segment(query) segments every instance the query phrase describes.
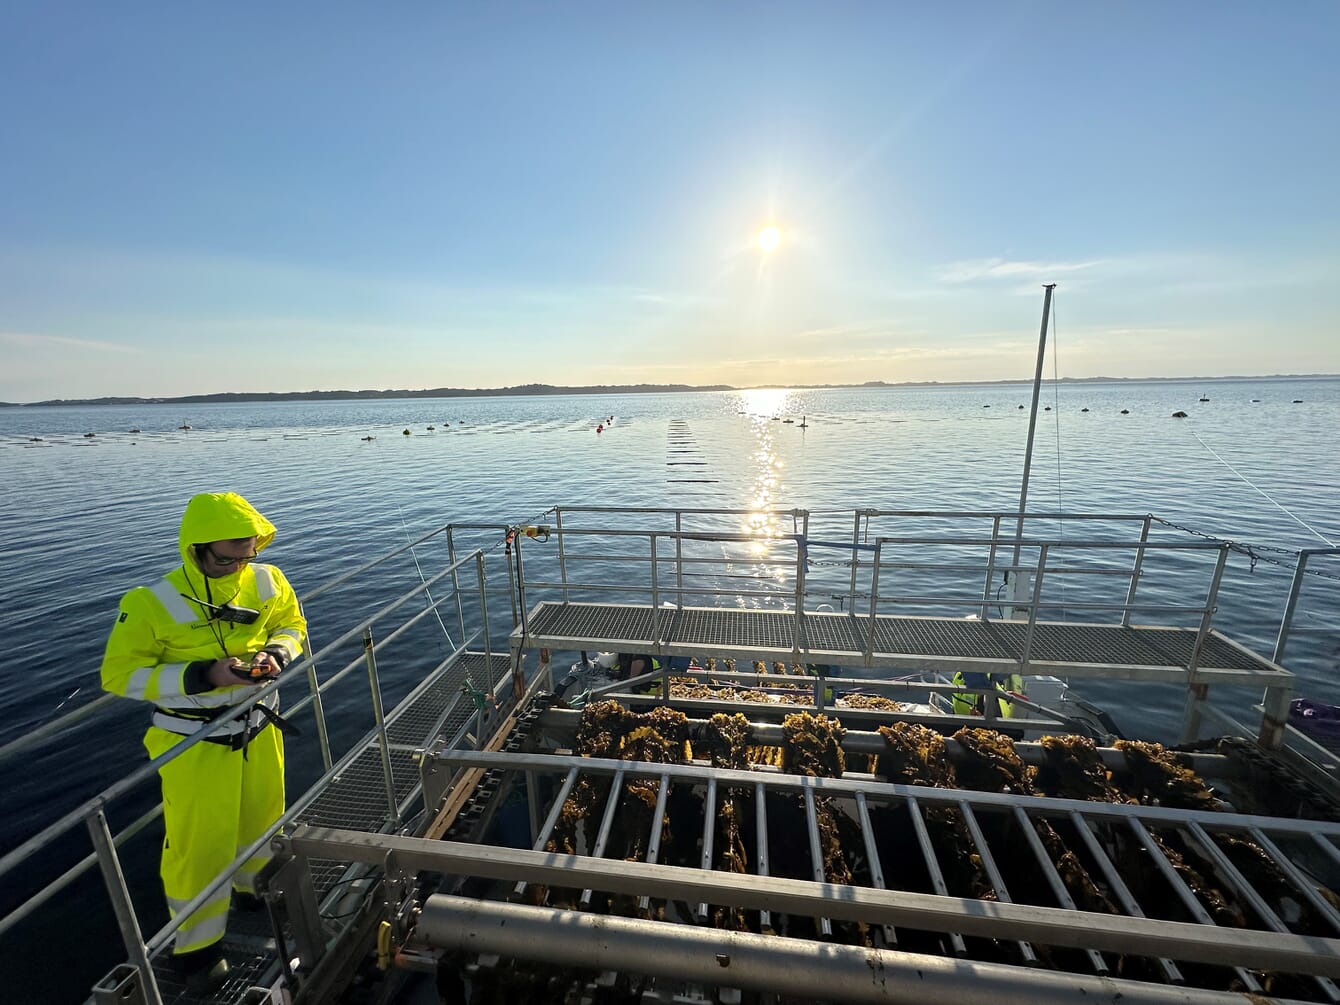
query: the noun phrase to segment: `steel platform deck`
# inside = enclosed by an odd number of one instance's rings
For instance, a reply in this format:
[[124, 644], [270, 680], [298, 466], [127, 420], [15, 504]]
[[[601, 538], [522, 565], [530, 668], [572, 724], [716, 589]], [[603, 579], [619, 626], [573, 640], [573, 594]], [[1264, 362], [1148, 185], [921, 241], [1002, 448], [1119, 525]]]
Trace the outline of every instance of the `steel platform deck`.
[[[802, 662], [940, 672], [1014, 670], [1024, 673], [1186, 682], [1187, 669], [1193, 665], [1198, 631], [1187, 628], [1036, 622], [1030, 640], [1027, 622], [827, 613], [701, 608], [677, 608], [545, 601], [533, 606], [525, 623], [511, 634], [512, 647], [642, 652], [660, 655], [769, 656]], [[1255, 685], [1289, 678], [1287, 671], [1212, 629], [1205, 637], [1195, 664], [1198, 679]]]

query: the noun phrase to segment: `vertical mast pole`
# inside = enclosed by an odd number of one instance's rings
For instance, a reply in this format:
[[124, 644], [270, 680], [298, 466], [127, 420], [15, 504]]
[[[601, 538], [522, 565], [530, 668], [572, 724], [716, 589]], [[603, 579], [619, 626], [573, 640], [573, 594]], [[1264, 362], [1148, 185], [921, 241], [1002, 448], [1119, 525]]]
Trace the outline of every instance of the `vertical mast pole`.
[[[1045, 358], [1046, 338], [1052, 294], [1056, 284], [1044, 284], [1045, 292], [1028, 430], [1021, 489], [1011, 570], [1017, 579], [1017, 568], [1019, 564], [1029, 481], [1040, 395], [1040, 390]], [[1007, 571], [1007, 581], [1011, 578]]]

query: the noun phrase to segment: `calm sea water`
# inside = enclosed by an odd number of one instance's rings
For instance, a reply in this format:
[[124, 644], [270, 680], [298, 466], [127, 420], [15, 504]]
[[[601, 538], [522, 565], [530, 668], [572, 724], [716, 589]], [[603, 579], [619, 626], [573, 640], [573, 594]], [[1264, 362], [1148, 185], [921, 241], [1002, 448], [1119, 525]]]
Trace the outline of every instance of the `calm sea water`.
[[[0, 610], [5, 630], [6, 673], [0, 676], [0, 743], [52, 717], [58, 706], [95, 698], [102, 645], [121, 592], [175, 565], [177, 524], [186, 499], [195, 492], [233, 490], [244, 494], [280, 528], [270, 557], [302, 591], [443, 523], [523, 521], [556, 504], [754, 508], [1012, 510], [1018, 502], [1030, 387], [1015, 385], [259, 404], [0, 408]], [[1288, 550], [1340, 541], [1339, 379], [1088, 383], [1044, 388], [1029, 500], [1030, 510], [1154, 514], [1201, 533]], [[143, 711], [128, 703], [95, 732], [58, 738], [27, 757], [26, 771], [7, 773], [0, 824], [2, 850], [142, 763]], [[1215, 624], [1268, 655], [1290, 578], [1287, 567], [1232, 556]], [[1091, 685], [1083, 691], [1160, 738], [1175, 739], [1180, 698], [1154, 689]], [[1336, 635], [1300, 640], [1292, 667], [1303, 676], [1302, 693], [1340, 702]], [[1340, 580], [1315, 578], [1306, 595], [1300, 625], [1335, 628], [1340, 607]], [[317, 645], [356, 619], [361, 598], [344, 595], [308, 607]], [[693, 466], [668, 449], [685, 434], [693, 439]], [[355, 709], [336, 706], [332, 718], [357, 733]], [[386, 691], [393, 695], [410, 684], [387, 667]], [[153, 891], [153, 862], [131, 882]], [[1318, 567], [1340, 575], [1340, 561]]]

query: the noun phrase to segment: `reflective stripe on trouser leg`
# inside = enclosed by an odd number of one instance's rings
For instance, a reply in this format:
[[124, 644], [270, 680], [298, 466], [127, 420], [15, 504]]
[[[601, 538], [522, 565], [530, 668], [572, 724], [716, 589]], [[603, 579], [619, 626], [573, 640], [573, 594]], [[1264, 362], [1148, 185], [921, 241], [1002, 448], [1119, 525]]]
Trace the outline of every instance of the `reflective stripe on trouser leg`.
[[[168, 907], [174, 915], [201, 891], [235, 858], [242, 805], [244, 760], [240, 751], [203, 741], [160, 768], [164, 801], [165, 838], [161, 870]], [[183, 953], [205, 948], [219, 941], [225, 933], [230, 893], [227, 885], [187, 919], [176, 935], [174, 953]], [[152, 726], [143, 741], [151, 758], [159, 756], [182, 739], [178, 735]], [[275, 758], [265, 758], [273, 772]]]
[[[236, 845], [233, 851], [233, 857], [253, 843], [283, 812], [285, 805], [283, 740], [281, 731], [271, 726], [260, 731], [249, 743], [242, 773], [242, 788]], [[235, 890], [255, 894], [255, 876], [273, 856], [267, 847], [247, 861], [235, 875], [233, 885]]]

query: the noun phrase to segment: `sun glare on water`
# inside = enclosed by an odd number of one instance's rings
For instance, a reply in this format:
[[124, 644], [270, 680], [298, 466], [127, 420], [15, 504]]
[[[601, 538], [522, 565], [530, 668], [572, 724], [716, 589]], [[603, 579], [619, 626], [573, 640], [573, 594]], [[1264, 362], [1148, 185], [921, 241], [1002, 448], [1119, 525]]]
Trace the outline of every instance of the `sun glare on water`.
[[763, 228], [756, 237], [756, 242], [760, 250], [765, 253], [771, 253], [779, 247], [782, 237], [780, 228], [770, 225]]

